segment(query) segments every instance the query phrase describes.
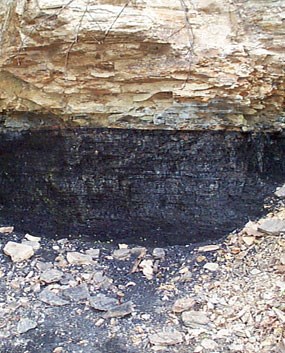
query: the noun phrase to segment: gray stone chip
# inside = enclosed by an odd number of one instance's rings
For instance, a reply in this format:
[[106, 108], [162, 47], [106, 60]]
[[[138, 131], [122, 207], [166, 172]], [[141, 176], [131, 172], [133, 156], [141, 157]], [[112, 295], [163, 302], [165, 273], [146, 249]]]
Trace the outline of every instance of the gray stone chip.
[[90, 306], [96, 310], [103, 311], [107, 311], [111, 309], [117, 305], [118, 301], [118, 300], [108, 297], [103, 294], [99, 294], [97, 295], [89, 298], [89, 300]]
[[134, 309], [133, 308], [133, 303], [130, 301], [127, 302], [116, 306], [108, 310], [104, 316], [106, 318], [121, 318], [126, 316], [132, 313]]
[[63, 296], [73, 301], [77, 302], [88, 299], [90, 295], [86, 284], [82, 284], [75, 287], [68, 288], [62, 291], [63, 295]]
[[31, 330], [37, 327], [37, 322], [34, 321], [34, 320], [27, 318], [22, 318], [18, 323], [17, 328], [17, 332], [20, 334], [22, 334]]
[[55, 306], [61, 306], [69, 304], [70, 303], [66, 300], [65, 300], [57, 294], [51, 291], [50, 289], [46, 288], [39, 294], [39, 299], [47, 304]]
[[264, 233], [266, 233], [270, 235], [278, 235], [282, 232], [285, 232], [285, 220], [281, 220], [277, 218], [270, 218], [272, 219], [267, 219], [262, 222], [258, 227], [258, 231], [259, 230]]

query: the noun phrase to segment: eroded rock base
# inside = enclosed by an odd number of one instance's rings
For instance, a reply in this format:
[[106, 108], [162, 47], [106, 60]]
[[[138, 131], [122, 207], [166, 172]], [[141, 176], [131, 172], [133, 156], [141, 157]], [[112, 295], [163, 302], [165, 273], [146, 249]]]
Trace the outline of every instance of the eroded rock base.
[[2, 133], [0, 137], [0, 223], [10, 223], [22, 230], [34, 234], [64, 237], [73, 236], [138, 244], [146, 241], [150, 244], [168, 245], [202, 241], [208, 238], [218, 238], [260, 215], [264, 201], [285, 179], [285, 133], [268, 134], [215, 131], [183, 132], [85, 128], [76, 129], [11, 132]]

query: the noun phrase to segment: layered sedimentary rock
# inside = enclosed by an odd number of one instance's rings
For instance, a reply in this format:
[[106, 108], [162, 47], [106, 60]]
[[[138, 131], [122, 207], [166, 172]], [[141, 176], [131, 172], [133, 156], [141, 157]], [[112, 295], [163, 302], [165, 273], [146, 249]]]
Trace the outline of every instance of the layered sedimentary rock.
[[0, 123], [2, 129], [20, 129], [65, 126], [114, 127], [156, 129], [219, 129], [242, 130], [260, 129], [277, 130], [285, 126], [284, 103], [284, 28], [285, 8], [283, 0], [191, 0], [17, 0], [0, 0], [1, 47], [0, 64]]
[[285, 167], [285, 133], [270, 134], [215, 131], [152, 131], [132, 129], [85, 129], [70, 129], [12, 132], [0, 133], [0, 223], [12, 224], [17, 228], [29, 233], [47, 236], [87, 236], [97, 240], [114, 240], [120, 242], [158, 244], [162, 245], [185, 244], [210, 238], [218, 238], [260, 215], [265, 198], [273, 193], [277, 185], [284, 183]]

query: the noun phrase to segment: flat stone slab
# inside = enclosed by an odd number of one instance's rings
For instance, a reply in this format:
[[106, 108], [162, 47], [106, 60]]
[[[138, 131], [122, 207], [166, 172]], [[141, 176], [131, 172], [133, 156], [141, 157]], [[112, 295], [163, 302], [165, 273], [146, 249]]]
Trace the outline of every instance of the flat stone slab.
[[3, 251], [6, 255], [10, 256], [13, 262], [20, 262], [26, 260], [30, 258], [34, 255], [34, 250], [32, 246], [9, 241], [5, 246], [3, 249]]
[[91, 307], [99, 311], [107, 311], [111, 309], [117, 305], [118, 300], [117, 300], [114, 298], [107, 297], [107, 296], [103, 294], [99, 294], [96, 296], [90, 297], [89, 302]]
[[273, 219], [269, 219], [262, 221], [262, 223], [258, 226], [258, 230], [259, 230], [264, 233], [266, 233], [270, 235], [278, 235], [282, 232], [285, 232], [285, 220], [281, 220], [277, 218], [271, 218]]
[[284, 185], [276, 190], [275, 195], [280, 198], [285, 198], [285, 183]]
[[173, 329], [174, 330], [163, 331], [153, 334], [149, 336], [149, 340], [152, 345], [159, 346], [170, 346], [178, 344], [183, 342], [183, 337], [182, 333], [178, 331]]

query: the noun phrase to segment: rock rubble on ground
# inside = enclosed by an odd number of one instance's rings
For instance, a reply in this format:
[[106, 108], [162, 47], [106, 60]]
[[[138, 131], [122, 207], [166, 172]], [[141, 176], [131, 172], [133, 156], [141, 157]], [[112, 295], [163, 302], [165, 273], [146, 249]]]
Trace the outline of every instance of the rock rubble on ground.
[[[59, 352], [90, 353], [105, 351], [111, 352], [114, 346], [115, 352], [137, 353], [165, 352], [178, 353], [283, 353], [285, 345], [285, 306], [284, 302], [285, 284], [285, 236], [284, 232], [285, 212], [284, 200], [279, 200], [263, 219], [248, 222], [243, 229], [231, 233], [222, 242], [200, 246], [170, 247], [166, 249], [128, 246], [120, 244], [119, 248], [102, 244], [83, 244], [75, 240], [62, 239], [58, 241], [18, 234], [1, 232], [0, 243], [2, 253], [6, 255], [0, 258], [0, 352]], [[28, 242], [41, 244], [37, 250]], [[50, 342], [43, 338], [48, 335], [53, 338]]]

